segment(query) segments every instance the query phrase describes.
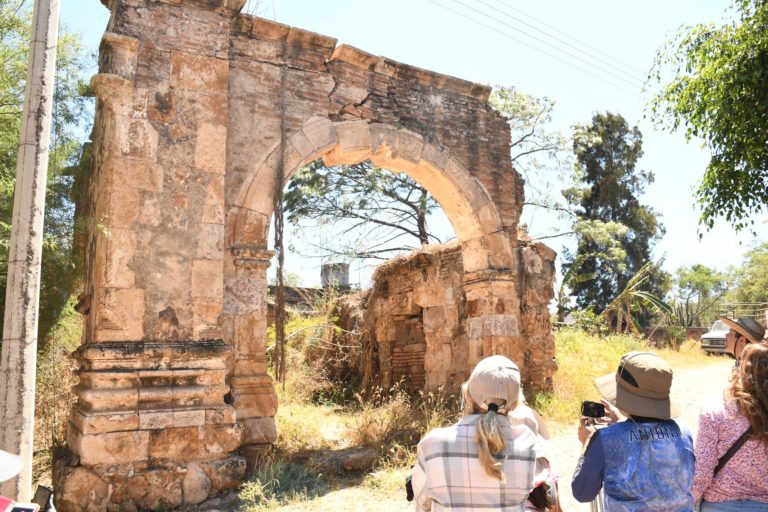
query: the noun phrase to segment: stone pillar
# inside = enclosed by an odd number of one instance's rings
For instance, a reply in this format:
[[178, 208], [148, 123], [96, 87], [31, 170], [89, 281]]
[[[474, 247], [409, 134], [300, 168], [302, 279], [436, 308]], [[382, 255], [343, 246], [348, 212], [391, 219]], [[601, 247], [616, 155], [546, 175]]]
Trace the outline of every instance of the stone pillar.
[[267, 373], [266, 356], [267, 306], [268, 289], [266, 273], [274, 252], [257, 245], [235, 245], [230, 250], [234, 263], [226, 279], [224, 317], [232, 337], [231, 343], [234, 348], [234, 360], [230, 380], [232, 403], [236, 411], [237, 421], [243, 428], [242, 447], [247, 457], [250, 452], [263, 448], [264, 444], [274, 442], [277, 437], [274, 417], [277, 410], [277, 398], [271, 377]]
[[542, 243], [525, 241], [519, 247], [521, 267], [521, 327], [525, 340], [523, 363], [525, 367], [524, 378], [524, 388], [529, 392], [551, 391], [553, 387], [552, 379], [557, 367], [555, 360], [555, 341], [551, 324], [549, 305], [554, 296], [555, 264], [556, 252]]
[[[224, 189], [228, 61], [187, 45], [184, 51], [170, 50], [156, 38], [170, 34], [186, 34], [201, 47], [198, 23], [228, 31], [224, 16], [192, 8], [186, 16], [171, 16], [168, 10], [177, 8], [159, 2], [146, 5], [153, 15], [124, 18], [112, 28], [134, 31], [136, 37], [107, 32], [102, 41], [99, 73], [92, 81], [98, 99], [93, 142], [94, 167], [87, 200], [88, 231], [85, 292], [80, 309], [86, 316], [84, 343], [75, 355], [79, 363], [80, 384], [74, 389], [78, 399], [70, 418], [67, 441], [73, 456], [58, 461], [54, 476], [59, 511], [156, 509], [198, 504], [219, 490], [237, 487], [244, 477], [247, 462], [236, 450], [241, 446], [244, 430], [230, 402], [229, 378], [235, 350], [224, 334], [222, 318], [225, 262]], [[158, 16], [152, 27], [125, 27]], [[153, 41], [145, 32], [151, 28], [159, 34]]]

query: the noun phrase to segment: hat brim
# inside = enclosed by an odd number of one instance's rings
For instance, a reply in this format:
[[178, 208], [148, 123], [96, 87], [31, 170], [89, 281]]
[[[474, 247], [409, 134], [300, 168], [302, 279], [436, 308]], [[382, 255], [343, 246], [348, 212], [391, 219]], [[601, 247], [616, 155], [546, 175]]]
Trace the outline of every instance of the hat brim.
[[670, 419], [680, 416], [679, 408], [669, 399], [660, 400], [643, 397], [632, 393], [622, 386], [617, 385], [615, 372], [595, 379], [595, 383], [601, 396], [608, 402], [612, 404], [622, 411], [635, 416], [663, 419]]
[[758, 343], [762, 340], [756, 338], [752, 333], [739, 324], [734, 320], [730, 318], [726, 317], [720, 317], [721, 322], [722, 321], [732, 329], [738, 333], [742, 336], [746, 338], [752, 343]]
[[21, 472], [23, 465], [23, 461], [19, 456], [0, 450], [0, 482], [3, 482], [12, 478]]

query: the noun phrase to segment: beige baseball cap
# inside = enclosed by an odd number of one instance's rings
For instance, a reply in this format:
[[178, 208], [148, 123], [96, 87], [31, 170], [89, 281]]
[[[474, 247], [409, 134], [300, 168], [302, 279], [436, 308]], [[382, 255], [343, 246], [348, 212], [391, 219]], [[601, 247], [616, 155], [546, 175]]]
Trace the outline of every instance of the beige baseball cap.
[[483, 410], [487, 410], [490, 403], [495, 403], [501, 411], [507, 412], [516, 405], [520, 391], [520, 371], [516, 364], [504, 356], [496, 355], [481, 360], [472, 371], [467, 384], [467, 390], [471, 398]]
[[632, 415], [662, 419], [669, 419], [679, 415], [677, 407], [670, 402], [670, 391], [673, 378], [673, 372], [669, 364], [660, 357], [652, 353], [639, 351], [633, 351], [623, 355], [616, 373], [612, 373], [595, 379], [595, 383], [600, 393], [605, 400], [613, 404], [621, 410]]
[[0, 482], [3, 482], [14, 477], [21, 472], [23, 465], [22, 459], [18, 456], [2, 450], [0, 450]]

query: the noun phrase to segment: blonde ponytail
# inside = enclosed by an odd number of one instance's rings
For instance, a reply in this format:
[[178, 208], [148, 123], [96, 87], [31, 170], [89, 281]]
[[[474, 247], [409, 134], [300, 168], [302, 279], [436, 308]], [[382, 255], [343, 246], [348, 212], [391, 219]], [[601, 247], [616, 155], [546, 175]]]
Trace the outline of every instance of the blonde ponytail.
[[[476, 438], [478, 445], [478, 454], [480, 464], [488, 475], [498, 479], [502, 482], [506, 481], [505, 475], [502, 470], [503, 463], [498, 460], [493, 456], [502, 452], [506, 446], [506, 442], [500, 427], [498, 420], [498, 413], [492, 410], [488, 410], [476, 425]], [[464, 415], [475, 414], [482, 414], [483, 412], [480, 408], [472, 399], [467, 390], [467, 382], [462, 387], [462, 407]]]
[[480, 464], [489, 476], [497, 478], [502, 482], [506, 481], [505, 476], [502, 470], [502, 463], [495, 458], [494, 455], [502, 452], [507, 445], [501, 431], [495, 411], [489, 410], [481, 419], [478, 423], [476, 429]]

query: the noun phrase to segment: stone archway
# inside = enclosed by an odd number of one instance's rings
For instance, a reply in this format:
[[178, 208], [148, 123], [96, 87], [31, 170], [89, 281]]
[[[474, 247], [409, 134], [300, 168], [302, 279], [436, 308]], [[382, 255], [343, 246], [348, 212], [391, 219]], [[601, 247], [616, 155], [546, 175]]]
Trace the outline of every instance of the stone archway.
[[517, 225], [523, 201], [523, 183], [510, 162], [507, 121], [487, 104], [490, 88], [371, 55], [324, 36], [239, 13], [243, 2], [218, 0], [110, 0], [112, 15], [100, 48], [99, 73], [91, 81], [98, 98], [92, 148], [94, 165], [84, 208], [88, 216], [85, 288], [81, 311], [86, 315], [83, 344], [77, 352], [80, 380], [67, 438], [73, 457], [59, 462], [55, 477], [60, 510], [173, 506], [200, 502], [211, 493], [237, 485], [243, 477], [248, 450], [275, 438], [276, 396], [265, 362], [267, 235], [281, 139], [287, 140], [282, 157], [289, 172], [318, 156], [333, 164], [366, 160], [410, 175], [429, 188], [446, 212], [463, 246], [470, 360], [501, 352], [519, 361], [529, 389], [551, 387], [554, 347], [546, 304], [551, 299], [554, 254], [542, 245], [518, 240]]
[[[320, 157], [329, 165], [355, 164], [368, 159], [381, 168], [405, 172], [432, 193], [453, 225], [458, 239], [462, 243], [468, 292], [474, 303], [493, 304], [492, 311], [475, 306], [469, 311], [470, 353], [467, 370], [487, 353], [522, 353], [518, 296], [510, 271], [514, 263], [513, 246], [503, 228], [500, 217], [488, 192], [450, 152], [424, 141], [423, 137], [408, 130], [364, 121], [332, 122], [328, 119], [314, 118], [309, 120], [287, 140], [286, 183], [296, 169]], [[225, 304], [239, 304], [224, 313], [224, 321], [233, 325], [233, 343], [236, 355], [231, 383], [233, 400], [239, 422], [245, 426], [243, 445], [257, 445], [275, 440], [274, 418], [276, 403], [266, 371], [266, 273], [272, 253], [267, 250], [269, 221], [272, 213], [274, 188], [280, 160], [278, 144], [255, 169], [241, 196], [231, 207], [227, 236], [234, 272], [225, 283]], [[242, 290], [257, 290], [264, 296], [257, 298]], [[236, 297], [249, 297], [248, 303]]]

